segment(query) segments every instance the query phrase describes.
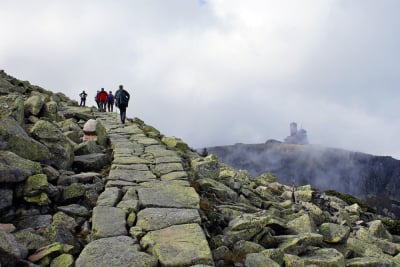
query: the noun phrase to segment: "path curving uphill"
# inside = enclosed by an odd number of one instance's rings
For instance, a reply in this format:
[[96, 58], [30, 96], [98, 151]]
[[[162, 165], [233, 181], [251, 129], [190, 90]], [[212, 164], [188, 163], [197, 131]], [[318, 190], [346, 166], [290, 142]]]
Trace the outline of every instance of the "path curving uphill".
[[76, 261], [76, 267], [91, 266], [192, 266], [197, 264], [213, 266], [212, 254], [205, 235], [201, 226], [201, 218], [199, 214], [199, 196], [189, 182], [189, 175], [185, 168], [185, 159], [180, 151], [169, 148], [161, 139], [158, 131], [137, 119], [125, 125], [119, 124], [118, 113], [96, 113], [97, 119], [106, 129], [113, 152], [113, 158], [109, 174], [105, 179], [105, 189], [100, 195], [92, 214], [92, 240], [82, 251]]

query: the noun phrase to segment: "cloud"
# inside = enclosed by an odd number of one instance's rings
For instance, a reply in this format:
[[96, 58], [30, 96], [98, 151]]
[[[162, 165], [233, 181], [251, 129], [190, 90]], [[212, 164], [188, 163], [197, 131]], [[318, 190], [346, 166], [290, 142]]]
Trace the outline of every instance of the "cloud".
[[54, 91], [61, 91], [75, 99], [83, 88], [89, 93], [89, 105], [97, 89], [116, 90], [120, 83], [132, 92], [132, 103], [128, 110], [128, 116], [137, 116], [160, 129], [163, 133], [180, 137], [194, 147], [223, 144], [264, 142], [272, 138], [281, 140], [287, 136], [289, 122], [296, 121], [308, 131], [310, 142], [379, 154], [388, 154], [400, 157], [393, 144], [400, 129], [396, 126], [397, 114], [399, 56], [397, 50], [400, 38], [397, 15], [400, 3], [392, 0], [374, 1], [331, 1], [305, 0], [299, 1], [215, 0], [211, 1], [189, 0], [81, 1], [50, 1], [2, 1], [2, 10], [0, 34], [3, 40], [0, 44], [0, 67], [12, 75]]

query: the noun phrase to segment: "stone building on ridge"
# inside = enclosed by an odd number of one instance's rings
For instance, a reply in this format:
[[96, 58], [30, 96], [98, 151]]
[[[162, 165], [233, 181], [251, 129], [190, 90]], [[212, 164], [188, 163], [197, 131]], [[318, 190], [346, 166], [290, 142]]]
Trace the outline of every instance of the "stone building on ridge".
[[295, 144], [304, 145], [309, 144], [307, 135], [307, 131], [301, 128], [298, 131], [297, 127], [297, 123], [296, 122], [292, 122], [290, 125], [290, 135], [284, 139], [284, 142], [290, 144]]

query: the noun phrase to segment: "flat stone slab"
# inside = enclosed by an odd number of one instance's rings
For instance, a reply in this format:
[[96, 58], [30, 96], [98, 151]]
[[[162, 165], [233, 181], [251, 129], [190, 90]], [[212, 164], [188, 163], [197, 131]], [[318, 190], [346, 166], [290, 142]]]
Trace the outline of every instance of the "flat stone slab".
[[147, 164], [151, 163], [147, 160], [136, 156], [131, 155], [133, 156], [125, 157], [118, 157], [114, 156], [113, 164], [119, 164], [123, 165], [134, 164]]
[[121, 196], [121, 192], [119, 188], [115, 187], [108, 187], [110, 188], [106, 188], [100, 195], [97, 201], [96, 205], [99, 206], [108, 206], [112, 207], [116, 205]]
[[114, 236], [127, 235], [126, 222], [125, 218], [126, 214], [122, 209], [114, 207], [102, 206], [98, 206], [93, 209], [92, 222], [92, 237], [94, 241], [101, 238], [110, 237]]
[[155, 160], [156, 164], [169, 163], [182, 163], [182, 159], [178, 156], [167, 156], [163, 157], [155, 157]]
[[155, 145], [159, 144], [160, 141], [157, 140], [152, 138], [144, 137], [136, 135], [133, 135], [130, 139], [131, 141], [135, 141], [140, 144], [145, 145], [143, 146]]
[[112, 170], [118, 170], [116, 169], [123, 170], [127, 170], [144, 171], [149, 171], [149, 167], [145, 164], [133, 164], [129, 165], [121, 164], [112, 164], [111, 169]]
[[212, 255], [205, 236], [201, 228], [198, 224], [185, 224], [183, 225], [176, 225], [163, 229], [151, 232], [150, 232], [143, 237], [140, 242], [142, 246], [150, 253], [158, 258], [161, 266], [191, 266], [197, 264], [214, 265], [213, 262]]
[[162, 164], [157, 164], [154, 169], [154, 172], [160, 175], [160, 176], [163, 175], [173, 172], [182, 171], [184, 171], [183, 167], [181, 163], [160, 163]]
[[143, 230], [148, 231], [152, 231], [162, 229], [174, 225], [196, 223], [201, 224], [201, 219], [197, 209], [187, 209], [165, 208], [147, 208], [140, 211], [137, 215], [137, 222], [136, 226], [142, 227]]
[[187, 180], [188, 178], [188, 174], [186, 172], [182, 171], [177, 171], [179, 172], [172, 172], [161, 176], [160, 179], [163, 181], [180, 180]]
[[154, 267], [158, 266], [157, 258], [144, 252], [139, 251], [140, 248], [136, 240], [126, 236], [113, 237], [105, 238], [91, 242], [84, 248], [75, 263], [75, 267], [85, 267], [89, 266], [104, 267], [117, 266], [124, 267], [122, 266], [139, 267]]
[[105, 186], [106, 188], [113, 187], [121, 188], [126, 187], [137, 186], [138, 184], [133, 182], [129, 182], [120, 180], [108, 180]]
[[146, 147], [146, 152], [153, 155], [155, 157], [176, 157], [180, 158], [177, 152], [170, 150], [166, 149], [166, 147], [162, 145], [157, 145], [159, 146], [152, 146]]
[[114, 169], [112, 170], [111, 170], [107, 179], [108, 180], [122, 180], [130, 182], [137, 182], [137, 183], [149, 181], [156, 179], [156, 176], [150, 171], [138, 171], [126, 170], [118, 169]]
[[198, 195], [194, 188], [181, 186], [178, 184], [169, 184], [165, 182], [160, 184], [160, 186], [149, 188], [140, 188], [136, 191], [138, 192], [140, 206], [145, 208], [149, 207], [184, 208], [190, 208], [199, 209], [199, 202], [200, 200]]

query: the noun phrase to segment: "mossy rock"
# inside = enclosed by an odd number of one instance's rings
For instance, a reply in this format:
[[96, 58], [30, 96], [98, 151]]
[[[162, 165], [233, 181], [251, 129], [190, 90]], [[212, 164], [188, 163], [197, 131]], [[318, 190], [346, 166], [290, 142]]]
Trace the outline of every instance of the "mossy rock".
[[144, 132], [150, 137], [151, 137], [155, 138], [160, 137], [160, 131], [155, 128], [152, 126], [148, 125], [144, 125], [143, 128]]
[[277, 178], [274, 174], [270, 173], [265, 173], [260, 175], [255, 178], [255, 182], [259, 185], [264, 185], [264, 186], [269, 184], [270, 183], [278, 182], [278, 180]]
[[33, 196], [25, 196], [24, 199], [26, 202], [36, 204], [40, 206], [44, 206], [50, 204], [51, 201], [50, 200], [46, 193], [40, 193], [39, 195]]
[[72, 255], [68, 254], [61, 254], [61, 255], [53, 259], [50, 265], [50, 267], [73, 267], [74, 265], [74, 260]]
[[350, 233], [350, 227], [342, 225], [340, 225], [332, 223], [323, 223], [319, 228], [320, 232], [323, 236], [324, 241], [328, 243], [345, 243]]
[[161, 141], [170, 148], [174, 148], [179, 150], [183, 152], [188, 152], [190, 149], [188, 145], [180, 139], [175, 137], [163, 137]]
[[47, 176], [44, 174], [38, 174], [36, 175], [30, 176], [26, 181], [24, 188], [24, 195], [27, 196], [33, 196], [38, 195], [38, 193], [46, 191], [49, 187], [49, 182], [48, 184]]

